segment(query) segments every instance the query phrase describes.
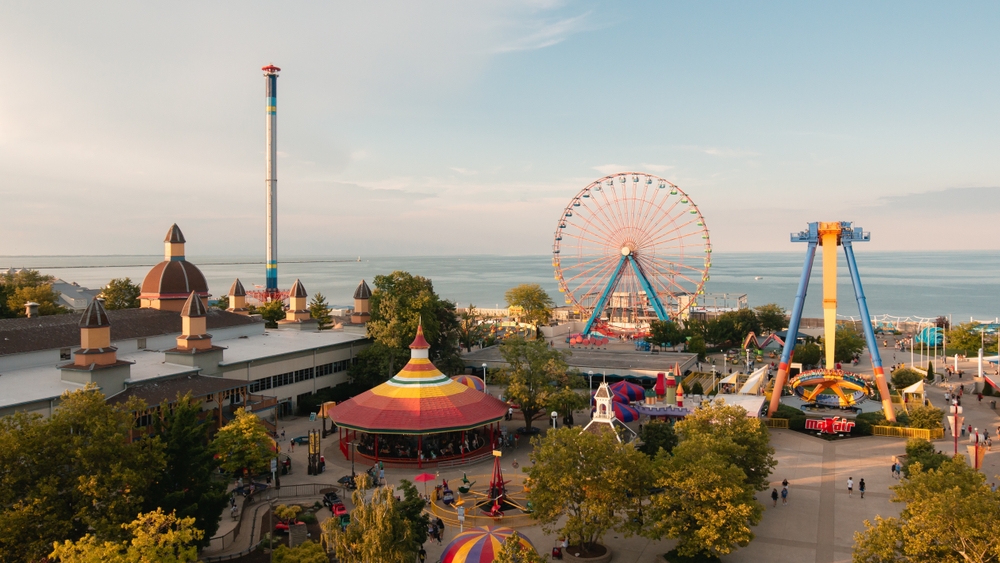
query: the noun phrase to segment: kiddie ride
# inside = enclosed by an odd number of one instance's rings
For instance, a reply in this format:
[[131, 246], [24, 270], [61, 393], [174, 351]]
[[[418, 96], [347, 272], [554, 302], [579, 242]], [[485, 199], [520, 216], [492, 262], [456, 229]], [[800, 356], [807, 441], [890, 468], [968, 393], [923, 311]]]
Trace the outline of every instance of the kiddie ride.
[[792, 392], [809, 406], [846, 409], [851, 408], [867, 400], [869, 389], [868, 384], [861, 375], [840, 370], [819, 369], [802, 372], [791, 380]]
[[[497, 521], [504, 519], [504, 526], [519, 526], [519, 518], [510, 519], [523, 514], [526, 518], [531, 511], [530, 503], [526, 499], [527, 488], [523, 486], [511, 486], [512, 480], [505, 480], [501, 467], [501, 451], [494, 451], [494, 468], [486, 491], [474, 490], [475, 480], [470, 481], [464, 474], [456, 496], [445, 481], [442, 497], [442, 503], [445, 509], [457, 511], [458, 507], [465, 506], [468, 516], [483, 516]], [[524, 518], [524, 525], [531, 525], [530, 519]]]

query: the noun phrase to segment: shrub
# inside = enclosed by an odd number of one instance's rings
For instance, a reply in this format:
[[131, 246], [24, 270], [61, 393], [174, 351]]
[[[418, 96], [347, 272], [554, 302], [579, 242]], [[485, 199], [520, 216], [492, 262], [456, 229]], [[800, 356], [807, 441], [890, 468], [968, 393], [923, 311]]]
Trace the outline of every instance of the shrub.
[[697, 382], [694, 382], [691, 388], [691, 393], [695, 395], [703, 395], [704, 391], [702, 386], [700, 382], [696, 381]]
[[934, 381], [934, 376], [935, 376], [933, 368], [933, 362], [929, 362], [927, 367], [926, 380], [930, 382]]
[[676, 549], [674, 549], [664, 554], [664, 559], [669, 563], [720, 563], [721, 559], [715, 555], [709, 554], [700, 554], [693, 556], [683, 556], [678, 554]]
[[932, 406], [923, 406], [909, 409], [909, 417], [910, 426], [914, 428], [931, 429], [942, 428], [942, 419], [944, 415], [943, 411]]
[[906, 459], [904, 463], [903, 470], [904, 475], [909, 477], [910, 466], [914, 463], [919, 462], [925, 471], [932, 469], [937, 469], [945, 462], [949, 459], [948, 455], [937, 453], [934, 448], [933, 444], [926, 440], [921, 438], [912, 438], [908, 440], [906, 447]]
[[314, 513], [310, 512], [305, 512], [298, 517], [298, 521], [302, 522], [308, 525], [317, 523], [317, 518]]
[[896, 390], [903, 389], [923, 379], [923, 377], [917, 372], [908, 368], [902, 368], [894, 371], [891, 376], [892, 385]]

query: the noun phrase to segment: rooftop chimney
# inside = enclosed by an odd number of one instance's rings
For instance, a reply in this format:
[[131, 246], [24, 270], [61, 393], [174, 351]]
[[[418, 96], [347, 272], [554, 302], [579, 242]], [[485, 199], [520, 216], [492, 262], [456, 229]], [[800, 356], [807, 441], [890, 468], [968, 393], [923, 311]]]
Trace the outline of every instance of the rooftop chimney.
[[27, 318], [34, 318], [39, 316], [39, 304], [35, 302], [30, 302], [30, 301], [25, 304], [26, 310], [26, 314]]

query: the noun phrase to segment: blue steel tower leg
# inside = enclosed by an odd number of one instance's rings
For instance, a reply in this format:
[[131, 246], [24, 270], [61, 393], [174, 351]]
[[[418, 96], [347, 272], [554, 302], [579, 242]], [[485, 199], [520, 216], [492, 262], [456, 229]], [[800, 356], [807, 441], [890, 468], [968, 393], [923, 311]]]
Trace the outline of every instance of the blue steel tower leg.
[[895, 411], [892, 404], [877, 343], [871, 323], [871, 318], [866, 301], [850, 238], [845, 236], [842, 241], [852, 282], [862, 321], [863, 330], [872, 363], [875, 380], [881, 397], [885, 418], [889, 421], [895, 421]]
[[[772, 393], [768, 413], [771, 417], [779, 406], [782, 390], [787, 380], [789, 364], [796, 342], [805, 299], [813, 266], [818, 240], [814, 238], [809, 240], [804, 264], [790, 318], [789, 325]], [[810, 224], [811, 228], [816, 224]]]
[[627, 256], [639, 281], [660, 321], [666, 321], [670, 319], [658, 295], [646, 276], [644, 271], [636, 259], [632, 256]]
[[621, 276], [625, 262], [627, 257], [623, 255], [616, 267], [614, 272], [596, 304], [594, 310], [583, 331], [583, 335], [589, 335], [593, 325], [602, 313], [609, 297], [614, 288], [617, 284]]

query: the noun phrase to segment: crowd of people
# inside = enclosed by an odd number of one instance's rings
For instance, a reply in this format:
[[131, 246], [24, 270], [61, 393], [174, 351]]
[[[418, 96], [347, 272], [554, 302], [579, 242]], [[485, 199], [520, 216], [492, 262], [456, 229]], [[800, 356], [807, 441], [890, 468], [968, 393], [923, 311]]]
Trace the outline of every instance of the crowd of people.
[[[488, 445], [488, 440], [478, 431], [467, 431], [465, 432], [451, 432], [422, 436], [418, 441], [418, 436], [383, 434], [378, 435], [377, 445], [379, 458], [413, 459], [434, 460], [439, 458], [454, 457], [466, 455]], [[376, 458], [376, 436], [372, 434], [361, 434], [357, 448], [359, 453]]]

